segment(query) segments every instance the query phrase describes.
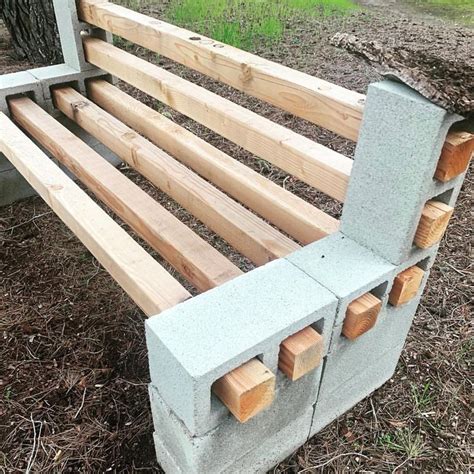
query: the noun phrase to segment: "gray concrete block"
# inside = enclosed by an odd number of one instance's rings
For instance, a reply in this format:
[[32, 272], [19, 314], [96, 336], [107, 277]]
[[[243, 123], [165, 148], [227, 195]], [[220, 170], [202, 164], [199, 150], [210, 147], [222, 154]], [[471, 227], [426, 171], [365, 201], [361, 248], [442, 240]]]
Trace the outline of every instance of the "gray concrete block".
[[16, 201], [35, 195], [36, 193], [32, 187], [28, 183], [16, 169], [11, 169], [6, 171], [0, 172], [0, 207], [8, 205]]
[[53, 101], [51, 94], [51, 88], [57, 86], [66, 85], [70, 85], [84, 95], [87, 95], [86, 85], [86, 81], [91, 78], [102, 77], [110, 80], [110, 75], [104, 71], [94, 67], [90, 69], [80, 72], [66, 64], [60, 64], [58, 65], [43, 67], [30, 70], [29, 73], [32, 75], [40, 82], [46, 107], [50, 113], [54, 111]]
[[365, 293], [371, 291], [378, 297], [385, 301], [396, 267], [386, 261], [341, 233], [336, 233], [309, 245], [289, 255], [286, 259], [311, 277], [334, 294], [339, 299], [339, 304], [335, 324], [343, 323], [348, 304]]
[[29, 71], [21, 71], [14, 73], [0, 75], [0, 111], [8, 115], [9, 115], [9, 110], [7, 102], [7, 98], [17, 95], [26, 94], [28, 95], [38, 103], [42, 104], [44, 101], [41, 84]]
[[[214, 429], [200, 436], [193, 436], [186, 427], [164, 402], [156, 388], [150, 386], [150, 397], [155, 429], [155, 437], [159, 462], [172, 468], [170, 472], [202, 473], [240, 472], [241, 467], [246, 465], [246, 472], [260, 472], [263, 466], [270, 467], [276, 462], [290, 454], [308, 438], [313, 413], [314, 395], [320, 375], [320, 369], [318, 374], [313, 374], [310, 378], [305, 377], [293, 383], [280, 376], [275, 400], [271, 407], [246, 423], [241, 424], [231, 416], [227, 417]], [[281, 441], [266, 452], [261, 448], [270, 446], [269, 441], [274, 440], [278, 433]]]
[[146, 322], [147, 343], [149, 352], [151, 380], [158, 389], [165, 402], [186, 425], [192, 434], [202, 434], [218, 424], [226, 413], [219, 410], [211, 410], [211, 386], [214, 381], [254, 357], [259, 357], [273, 372], [277, 371], [275, 354], [281, 342], [287, 337], [311, 324], [324, 321], [324, 332], [332, 330], [337, 304], [336, 297], [303, 272], [285, 260], [277, 260], [181, 304]]
[[1, 153], [0, 154], [0, 173], [6, 171], [10, 171], [8, 170], [14, 169], [14, 167], [10, 161]]
[[[370, 362], [364, 363], [359, 372], [352, 374], [351, 378], [346, 378], [339, 384], [331, 385], [325, 380], [326, 374], [329, 374], [334, 368], [334, 364], [331, 364], [330, 355], [328, 357], [329, 367], [325, 367], [322, 380], [320, 393], [315, 408], [310, 435], [312, 436], [343, 414], [380, 387], [392, 377], [394, 373], [403, 348], [403, 345], [393, 348], [376, 358], [371, 358]], [[337, 369], [340, 374], [344, 369], [343, 365], [339, 364]]]
[[395, 264], [399, 264], [408, 258], [413, 249], [413, 240], [423, 207], [433, 189], [434, 174], [448, 130], [454, 122], [461, 120], [459, 116], [450, 114], [434, 105], [407, 86], [388, 81], [369, 86], [363, 122], [356, 151], [354, 163], [341, 222], [341, 232]]

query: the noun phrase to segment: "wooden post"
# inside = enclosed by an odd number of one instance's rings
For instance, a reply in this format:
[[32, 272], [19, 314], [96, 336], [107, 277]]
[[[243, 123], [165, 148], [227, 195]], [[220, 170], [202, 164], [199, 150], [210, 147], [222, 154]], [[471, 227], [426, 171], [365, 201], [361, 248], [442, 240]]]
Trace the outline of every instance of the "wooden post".
[[454, 208], [438, 201], [431, 200], [427, 202], [423, 210], [421, 218], [416, 232], [414, 241], [417, 246], [424, 249], [429, 248], [441, 240], [447, 228], [450, 219], [454, 210]]
[[398, 274], [394, 281], [392, 289], [389, 296], [389, 302], [394, 306], [400, 306], [412, 300], [416, 295], [422, 282], [424, 275], [424, 271], [420, 268], [416, 266], [413, 266]]
[[460, 131], [462, 132], [453, 132], [449, 133], [445, 142], [435, 174], [435, 178], [443, 182], [449, 181], [450, 180], [466, 171], [473, 153], [474, 151], [474, 134]]
[[375, 324], [382, 306], [381, 300], [370, 293], [366, 293], [350, 303], [347, 309], [345, 319], [343, 325], [342, 334], [349, 339], [353, 340], [370, 330]]
[[315, 330], [311, 327], [307, 327], [284, 340], [280, 345], [279, 362], [279, 369], [283, 372], [293, 381], [297, 380], [320, 365], [322, 359], [323, 347], [323, 337]]

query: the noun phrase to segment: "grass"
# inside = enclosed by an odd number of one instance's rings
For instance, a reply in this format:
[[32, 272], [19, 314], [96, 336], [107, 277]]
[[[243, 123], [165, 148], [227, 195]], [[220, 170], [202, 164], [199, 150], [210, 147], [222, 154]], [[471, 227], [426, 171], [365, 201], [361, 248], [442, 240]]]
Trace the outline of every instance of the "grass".
[[260, 44], [269, 45], [282, 37], [288, 20], [298, 14], [322, 16], [346, 13], [357, 8], [354, 2], [347, 0], [173, 0], [166, 13], [168, 19], [173, 23], [190, 29], [219, 41], [244, 49], [250, 49]]
[[420, 434], [414, 432], [413, 430], [407, 428], [398, 430], [393, 433], [387, 433], [379, 438], [379, 443], [388, 450], [404, 455], [409, 459], [418, 459], [425, 451], [425, 444]]
[[420, 387], [418, 385], [412, 384], [411, 385], [412, 399], [413, 397], [414, 404], [418, 411], [423, 411], [429, 408], [432, 403], [431, 384], [429, 381]]

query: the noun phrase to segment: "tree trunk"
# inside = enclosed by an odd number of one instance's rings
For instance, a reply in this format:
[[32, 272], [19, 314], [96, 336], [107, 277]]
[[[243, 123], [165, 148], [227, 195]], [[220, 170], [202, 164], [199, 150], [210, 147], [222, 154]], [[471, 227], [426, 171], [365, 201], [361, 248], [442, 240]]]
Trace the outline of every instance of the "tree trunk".
[[26, 59], [33, 63], [50, 64], [62, 63], [62, 55], [52, 0], [0, 0], [0, 14], [6, 27], [10, 33], [14, 52], [18, 59]]

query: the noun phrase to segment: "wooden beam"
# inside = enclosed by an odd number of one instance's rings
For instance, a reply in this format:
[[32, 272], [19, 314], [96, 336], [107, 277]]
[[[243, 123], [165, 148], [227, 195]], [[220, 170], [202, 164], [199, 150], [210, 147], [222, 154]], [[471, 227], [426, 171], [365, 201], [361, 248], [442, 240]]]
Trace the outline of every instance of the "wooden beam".
[[474, 151], [474, 134], [460, 131], [462, 132], [452, 132], [448, 134], [446, 141], [443, 147], [441, 155], [435, 174], [435, 178], [443, 182], [446, 182], [463, 173], [467, 170], [470, 161]]
[[270, 405], [273, 401], [275, 393], [275, 376], [268, 368], [257, 359], [253, 359], [221, 378], [213, 384], [212, 389], [214, 393], [227, 407], [236, 418], [241, 422], [245, 422]]
[[426, 203], [422, 212], [422, 214], [415, 236], [414, 243], [420, 248], [428, 248], [439, 242], [442, 238], [446, 230], [454, 210], [454, 208], [438, 201], [431, 200]]
[[[215, 287], [243, 273], [238, 268], [165, 209], [151, 197], [72, 133], [32, 101], [25, 98], [10, 101], [13, 118], [60, 162], [68, 168], [105, 203], [198, 289], [202, 291]], [[78, 94], [71, 88], [54, 90], [53, 95], [56, 99], [61, 96], [64, 100], [76, 98]]]
[[342, 330], [342, 334], [350, 340], [354, 340], [371, 329], [375, 324], [382, 306], [381, 300], [370, 293], [366, 293], [349, 304], [347, 310]]
[[88, 96], [95, 103], [175, 157], [201, 175], [281, 229], [302, 243], [307, 244], [337, 231], [339, 227], [339, 221], [282, 188], [185, 129], [112, 85], [106, 81], [100, 79], [89, 82]]
[[290, 380], [295, 381], [313, 370], [320, 365], [322, 359], [323, 349], [323, 337], [315, 330], [311, 327], [307, 327], [284, 340], [280, 345], [279, 360], [279, 368]]
[[94, 4], [94, 0], [82, 0], [79, 4], [79, 15], [83, 20], [131, 41], [247, 93], [353, 140], [357, 139], [365, 96], [328, 82], [249, 53], [153, 18], [132, 11], [111, 3]]
[[[0, 112], [0, 150], [61, 219], [140, 308], [148, 315], [157, 314], [189, 298], [190, 294], [159, 264], [96, 204], [25, 135], [14, 125], [6, 115]], [[14, 107], [19, 102], [30, 99], [16, 99], [9, 102]]]
[[56, 94], [56, 106], [69, 117], [107, 146], [131, 166], [146, 177], [238, 250], [258, 265], [266, 263], [271, 260], [282, 257], [296, 250], [299, 246], [213, 186], [128, 127], [75, 91], [65, 94]]
[[422, 282], [425, 272], [417, 266], [413, 266], [398, 274], [396, 277], [389, 295], [389, 302], [394, 306], [398, 307], [412, 300], [417, 294]]
[[84, 37], [84, 44], [87, 60], [91, 63], [111, 73], [207, 127], [251, 152], [338, 200], [344, 200], [352, 165], [352, 160], [344, 156], [240, 106], [203, 88], [181, 78], [163, 69], [96, 38]]

